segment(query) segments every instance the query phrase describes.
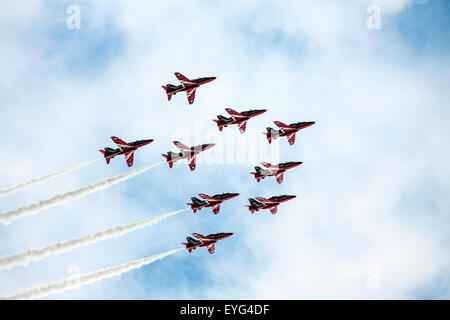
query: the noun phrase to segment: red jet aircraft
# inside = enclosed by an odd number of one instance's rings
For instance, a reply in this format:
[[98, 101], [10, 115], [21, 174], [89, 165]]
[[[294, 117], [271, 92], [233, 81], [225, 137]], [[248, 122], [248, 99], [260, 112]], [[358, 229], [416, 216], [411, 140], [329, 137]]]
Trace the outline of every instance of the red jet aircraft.
[[217, 116], [218, 120], [212, 120], [218, 124], [219, 131], [222, 131], [223, 127], [227, 127], [229, 125], [233, 124], [237, 124], [241, 134], [245, 132], [247, 121], [251, 118], [259, 115], [267, 111], [265, 110], [251, 110], [240, 112], [238, 112], [230, 108], [224, 108], [231, 116], [230, 118], [220, 115]]
[[114, 158], [115, 156], [123, 154], [125, 157], [128, 166], [130, 167], [133, 165], [134, 157], [134, 153], [137, 149], [154, 141], [153, 139], [142, 140], [138, 140], [133, 142], [127, 143], [120, 139], [114, 136], [110, 137], [118, 147], [117, 150], [106, 146], [104, 150], [99, 150], [104, 156], [108, 165], [111, 158]]
[[260, 197], [256, 197], [255, 199], [251, 198], [249, 199], [250, 205], [246, 205], [249, 209], [251, 213], [255, 213], [253, 212], [258, 211], [261, 209], [270, 209], [271, 214], [276, 214], [278, 205], [282, 203], [283, 202], [293, 199], [297, 196], [294, 195], [282, 195], [278, 196], [274, 196], [268, 199], [267, 199]]
[[198, 239], [195, 239], [191, 237], [187, 237], [187, 243], [182, 243], [190, 253], [198, 247], [207, 247], [209, 254], [213, 254], [215, 250], [215, 243], [220, 240], [224, 239], [234, 234], [232, 233], [221, 233], [211, 234], [207, 236], [203, 236], [203, 235], [196, 233], [191, 234]]
[[283, 173], [290, 169], [298, 166], [302, 164], [304, 162], [286, 162], [275, 165], [269, 164], [271, 163], [262, 162], [261, 164], [266, 168], [262, 168], [258, 166], [254, 167], [256, 172], [249, 172], [253, 175], [254, 175], [257, 181], [258, 182], [268, 176], [276, 176], [276, 180], [280, 185], [283, 181]]
[[287, 125], [283, 123], [278, 121], [274, 121], [275, 125], [281, 128], [278, 130], [268, 127], [266, 132], [263, 133], [267, 138], [270, 144], [272, 140], [277, 138], [286, 136], [290, 145], [293, 145], [295, 142], [295, 134], [300, 130], [315, 124], [316, 123], [312, 121], [308, 122], [300, 122]]
[[208, 207], [212, 207], [213, 212], [214, 214], [218, 214], [220, 209], [220, 205], [223, 201], [228, 200], [232, 198], [236, 197], [240, 194], [238, 193], [221, 193], [223, 194], [218, 194], [211, 197], [205, 194], [197, 194], [204, 200], [201, 200], [195, 197], [192, 197], [191, 199], [193, 203], [188, 203], [186, 204], [190, 206], [194, 213], [198, 210], [200, 210], [203, 208]]
[[170, 151], [166, 154], [161, 155], [166, 158], [170, 168], [172, 168], [174, 162], [183, 159], [187, 159], [191, 171], [195, 170], [196, 165], [195, 160], [196, 156], [201, 152], [211, 148], [215, 146], [215, 144], [205, 144], [192, 147], [188, 147], [180, 142], [178, 141], [173, 141], [176, 147], [178, 147], [182, 152], [176, 153]]
[[169, 102], [172, 96], [179, 92], [186, 91], [187, 97], [189, 104], [193, 104], [195, 99], [195, 93], [197, 88], [204, 84], [212, 81], [216, 79], [216, 77], [204, 77], [190, 80], [179, 72], [175, 72], [174, 74], [181, 83], [181, 85], [177, 86], [170, 84], [166, 84], [168, 85], [162, 87], [166, 92]]

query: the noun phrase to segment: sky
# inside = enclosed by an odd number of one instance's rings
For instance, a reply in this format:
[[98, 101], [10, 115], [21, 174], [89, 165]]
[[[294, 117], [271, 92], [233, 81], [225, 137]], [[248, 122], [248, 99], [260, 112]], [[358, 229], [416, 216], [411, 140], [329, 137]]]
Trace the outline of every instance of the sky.
[[[113, 144], [109, 137], [115, 135], [126, 141], [151, 138], [156, 140], [136, 152], [133, 168], [129, 169], [122, 157], [114, 158], [108, 166], [103, 159], [69, 174], [0, 198], [1, 213], [162, 160], [161, 154], [174, 149], [173, 139], [188, 144], [217, 143], [198, 160], [197, 169], [192, 173], [184, 162], [169, 169], [165, 163], [116, 186], [0, 226], [0, 257], [184, 208], [197, 193], [239, 192], [240, 196], [224, 203], [218, 216], [206, 208], [194, 214], [190, 210], [130, 234], [0, 272], [0, 297], [34, 285], [52, 282], [180, 247], [190, 233], [234, 232], [233, 236], [218, 243], [212, 256], [204, 249], [180, 252], [135, 271], [45, 298], [50, 299], [450, 299], [450, 209], [449, 129], [450, 67], [450, 4], [445, 0], [257, 1], [165, 1], [146, 3], [139, 1], [40, 1], [0, 2], [0, 190], [102, 156], [97, 150]], [[178, 84], [173, 72], [180, 72], [190, 78], [216, 75], [217, 79], [197, 90], [195, 103], [189, 106], [183, 93], [168, 100], [160, 85]], [[212, 120], [228, 106], [239, 111], [257, 108], [269, 110], [248, 122], [246, 134], [240, 135], [234, 126], [220, 132]], [[316, 120], [316, 124], [298, 133], [295, 145], [289, 146], [285, 138], [269, 144], [261, 133], [276, 120], [287, 123]], [[285, 174], [282, 185], [269, 178], [257, 183], [249, 173], [260, 162], [304, 161], [302, 165]], [[261, 212], [252, 215], [244, 206], [252, 196], [268, 197], [281, 194], [295, 194], [297, 198], [279, 206], [277, 215]], [[80, 8], [80, 29], [67, 28], [68, 9], [72, 4]], [[374, 5], [381, 20], [380, 29], [367, 28]]]

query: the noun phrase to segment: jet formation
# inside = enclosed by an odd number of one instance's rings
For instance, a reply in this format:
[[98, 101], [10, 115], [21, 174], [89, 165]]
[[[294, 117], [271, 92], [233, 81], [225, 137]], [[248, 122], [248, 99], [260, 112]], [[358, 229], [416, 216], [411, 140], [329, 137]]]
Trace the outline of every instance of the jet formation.
[[[180, 73], [175, 71], [176, 78], [180, 81], [180, 85], [167, 84], [162, 86], [165, 91], [169, 102], [173, 96], [180, 92], [186, 92], [189, 105], [194, 104], [196, 91], [201, 86], [216, 79], [216, 77], [204, 77], [193, 79], [189, 79]], [[248, 120], [265, 113], [267, 109], [253, 109], [239, 112], [229, 108], [224, 108], [229, 116], [218, 115], [214, 120], [220, 132], [230, 125], [237, 125], [240, 133], [245, 133]], [[127, 143], [113, 135], [111, 138], [118, 148], [105, 147], [104, 150], [100, 150], [109, 165], [111, 159], [118, 155], [124, 155], [128, 166], [132, 167], [134, 159], [134, 151], [154, 141], [153, 139], [139, 140]], [[178, 141], [173, 141], [174, 145], [179, 149], [179, 153], [170, 151], [163, 155], [171, 169], [178, 160], [186, 159], [191, 171], [196, 169], [196, 155], [211, 148], [216, 144], [205, 144], [189, 147]], [[287, 137], [289, 145], [294, 145], [297, 132], [314, 124], [314, 120], [294, 123], [288, 125], [278, 121], [273, 122], [279, 129], [267, 127], [264, 133], [269, 143], [280, 137]], [[282, 184], [284, 172], [302, 164], [302, 162], [289, 161], [273, 165], [267, 162], [261, 162], [262, 167], [255, 165], [255, 172], [250, 172], [258, 182], [270, 176], [274, 176], [278, 184]], [[240, 193], [222, 193], [211, 196], [201, 193], [197, 195], [201, 198], [191, 197], [192, 202], [187, 204], [194, 213], [203, 208], [211, 208], [215, 215], [219, 213], [221, 204], [227, 200], [237, 197]], [[187, 243], [182, 243], [190, 253], [198, 247], [206, 247], [210, 254], [214, 253], [216, 242], [233, 235], [233, 233], [217, 233], [204, 236], [197, 233], [192, 233], [195, 238], [187, 237]], [[258, 197], [248, 199], [251, 205], [246, 205], [252, 214], [260, 210], [269, 210], [273, 214], [277, 214], [278, 206], [282, 203], [293, 199], [297, 196], [285, 194], [268, 198]]]

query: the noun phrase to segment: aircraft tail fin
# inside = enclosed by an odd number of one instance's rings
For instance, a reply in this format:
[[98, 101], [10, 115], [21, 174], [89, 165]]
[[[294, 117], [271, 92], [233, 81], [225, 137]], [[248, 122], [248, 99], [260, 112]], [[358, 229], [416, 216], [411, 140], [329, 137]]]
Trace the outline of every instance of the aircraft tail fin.
[[170, 154], [162, 154], [163, 157], [166, 158], [167, 161], [169, 165], [169, 168], [172, 168], [173, 166], [173, 162], [171, 157]]
[[169, 92], [169, 88], [166, 86], [162, 86], [162, 87], [166, 92], [168, 100], [169, 102], [171, 99], [172, 95], [173, 94]]
[[250, 205], [245, 205], [249, 210], [252, 214], [256, 211], [258, 211], [259, 210], [257, 204], [258, 206], [258, 202], [255, 199], [251, 198], [249, 198]]
[[252, 214], [256, 211], [254, 209], [253, 206], [249, 205], [245, 205], [245, 207], [247, 207]]
[[224, 116], [220, 115], [217, 116], [218, 120], [212, 120], [217, 123], [218, 126], [220, 131], [222, 131], [223, 127], [225, 127], [227, 126], [230, 121], [231, 123], [232, 118], [228, 118]]
[[196, 213], [199, 208], [195, 207], [196, 205], [195, 201], [193, 200], [197, 198], [191, 198], [193, 202], [194, 203], [185, 203], [190, 206], [194, 213]]
[[187, 249], [189, 253], [191, 253], [193, 249], [192, 246], [191, 248], [189, 243], [181, 243], [181, 244], [186, 246], [186, 250]]
[[110, 158], [108, 157], [106, 157], [106, 151], [102, 150], [99, 150], [99, 152], [101, 152], [105, 158], [107, 164], [111, 163], [110, 162]]
[[191, 197], [192, 202], [195, 204], [200, 205], [205, 203], [205, 202], [195, 197]]
[[217, 118], [221, 121], [225, 122], [230, 120], [232, 118], [228, 118], [224, 116], [220, 115], [218, 115]]
[[255, 170], [257, 172], [250, 172], [253, 176], [254, 174], [254, 176], [258, 183], [259, 181], [260, 183], [261, 177], [261, 168], [257, 166], [256, 165]]
[[196, 245], [200, 244], [200, 241], [197, 240], [192, 238], [193, 237], [188, 237], [186, 238], [187, 242], [185, 243], [181, 243], [186, 246], [186, 250], [187, 249], [189, 253], [193, 251], [192, 250], [196, 249]]
[[266, 133], [262, 133], [267, 137], [269, 144], [272, 142], [272, 139], [275, 139], [279, 133], [279, 131], [270, 127], [268, 127], [266, 128], [267, 132]]
[[223, 125], [221, 125], [221, 121], [214, 119], [213, 120], [217, 125], [219, 129], [219, 131], [222, 131], [223, 129]]
[[199, 242], [191, 237], [187, 237], [186, 239], [189, 244], [196, 244]]
[[261, 178], [258, 172], [250, 172], [253, 176], [254, 174], [254, 176], [258, 183], [259, 182], [261, 181]]
[[267, 139], [269, 143], [269, 145], [272, 141], [271, 134], [268, 132], [262, 132], [263, 135], [266, 136]]

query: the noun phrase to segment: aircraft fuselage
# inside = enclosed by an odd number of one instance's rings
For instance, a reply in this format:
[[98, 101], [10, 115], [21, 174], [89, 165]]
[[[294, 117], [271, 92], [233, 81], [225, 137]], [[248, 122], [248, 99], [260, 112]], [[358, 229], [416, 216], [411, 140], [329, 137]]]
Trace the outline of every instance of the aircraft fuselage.
[[209, 149], [215, 145], [213, 144], [202, 144], [204, 145], [200, 145], [192, 147], [191, 147], [189, 151], [187, 150], [182, 150], [178, 153], [170, 152], [167, 154], [170, 156], [170, 160], [174, 162], [180, 160], [192, 157], [197, 155], [201, 152], [206, 150]]
[[186, 91], [200, 86], [216, 79], [216, 77], [204, 77], [200, 78], [189, 80], [193, 83], [184, 86], [182, 85], [177, 85], [167, 84], [166, 87], [168, 88], [167, 93], [169, 93], [175, 95], [176, 93]]
[[107, 147], [104, 149], [105, 153], [105, 158], [113, 158], [116, 156], [124, 154], [129, 152], [130, 151], [136, 150], [143, 146], [144, 146], [154, 141], [153, 139], [147, 139], [145, 140], [139, 140], [132, 142], [128, 143], [129, 146], [124, 147], [120, 148], [115, 148], [115, 149]]

